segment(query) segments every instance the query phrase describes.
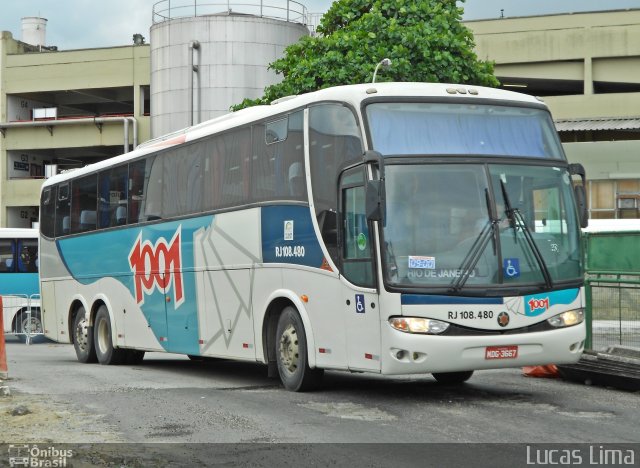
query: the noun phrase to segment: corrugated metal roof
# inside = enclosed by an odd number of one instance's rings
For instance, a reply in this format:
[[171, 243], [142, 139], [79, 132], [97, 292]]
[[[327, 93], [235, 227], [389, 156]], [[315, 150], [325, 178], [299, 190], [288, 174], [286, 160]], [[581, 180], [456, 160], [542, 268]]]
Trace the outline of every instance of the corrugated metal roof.
[[575, 131], [611, 130], [630, 130], [628, 131], [640, 130], [640, 117], [634, 117], [632, 118], [603, 118], [581, 119], [564, 119], [555, 121], [555, 125], [558, 132]]

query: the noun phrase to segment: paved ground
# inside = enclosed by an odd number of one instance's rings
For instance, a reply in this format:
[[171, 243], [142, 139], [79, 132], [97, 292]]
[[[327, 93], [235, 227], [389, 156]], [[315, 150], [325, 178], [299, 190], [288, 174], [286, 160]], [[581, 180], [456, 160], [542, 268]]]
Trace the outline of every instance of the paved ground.
[[[221, 360], [203, 363], [193, 362], [183, 357], [154, 353], [146, 357], [142, 364], [134, 366], [85, 365], [77, 362], [72, 346], [47, 343], [28, 346], [9, 339], [7, 346], [12, 397], [0, 398], [0, 443], [173, 443], [244, 443], [227, 447], [244, 447], [254, 461], [262, 459], [261, 447], [278, 443], [284, 459], [292, 462], [301, 449], [288, 449], [288, 444], [311, 443], [373, 443], [382, 452], [376, 462], [365, 466], [383, 466], [393, 444], [420, 443], [564, 443], [639, 443], [640, 394], [553, 380], [522, 377], [520, 369], [478, 372], [467, 384], [460, 387], [441, 387], [429, 375], [394, 378], [327, 371], [323, 390], [311, 393], [289, 393], [275, 380], [267, 379], [265, 366]], [[522, 461], [522, 446], [512, 446], [516, 460]], [[321, 449], [326, 456], [327, 446], [304, 446], [309, 451]], [[374, 449], [357, 446], [370, 455]], [[509, 456], [505, 455], [502, 466], [508, 466]], [[329, 451], [334, 457], [342, 448]]]

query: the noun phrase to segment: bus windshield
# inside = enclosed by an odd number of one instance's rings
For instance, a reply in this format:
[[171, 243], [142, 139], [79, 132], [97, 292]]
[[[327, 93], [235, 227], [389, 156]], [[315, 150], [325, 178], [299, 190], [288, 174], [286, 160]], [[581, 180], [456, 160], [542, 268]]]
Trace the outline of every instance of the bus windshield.
[[419, 154], [442, 155], [531, 157], [563, 160], [564, 156], [551, 118], [548, 112], [536, 108], [470, 104], [409, 102], [405, 103], [376, 103], [366, 106], [373, 148], [384, 155], [406, 155]]
[[385, 278], [388, 284], [402, 288], [426, 288], [435, 287], [456, 293], [475, 286], [483, 288], [548, 288], [559, 282], [580, 280], [582, 270], [577, 217], [572, 195], [570, 178], [565, 168], [499, 164], [431, 164], [423, 162], [418, 164], [387, 164], [386, 169], [386, 214], [383, 236]]

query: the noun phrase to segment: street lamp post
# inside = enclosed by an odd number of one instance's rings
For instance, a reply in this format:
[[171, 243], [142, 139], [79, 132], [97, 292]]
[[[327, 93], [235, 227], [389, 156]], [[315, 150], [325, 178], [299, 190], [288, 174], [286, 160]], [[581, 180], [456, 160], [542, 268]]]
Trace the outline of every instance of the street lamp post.
[[389, 58], [385, 58], [379, 62], [376, 66], [373, 75], [372, 83], [375, 83], [376, 78], [377, 74], [378, 71], [381, 66], [385, 68], [389, 68], [390, 67], [392, 63], [390, 59]]

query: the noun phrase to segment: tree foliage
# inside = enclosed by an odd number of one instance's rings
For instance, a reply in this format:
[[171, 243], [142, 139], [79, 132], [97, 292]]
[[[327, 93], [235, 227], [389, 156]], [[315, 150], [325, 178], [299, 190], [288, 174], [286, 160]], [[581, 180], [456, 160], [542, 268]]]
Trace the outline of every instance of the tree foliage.
[[385, 57], [391, 58], [392, 66], [378, 72], [377, 81], [445, 82], [491, 86], [497, 86], [498, 82], [493, 73], [493, 62], [479, 60], [473, 50], [474, 44], [472, 33], [461, 22], [463, 9], [458, 7], [455, 0], [337, 0], [323, 17], [318, 28], [319, 35], [315, 37], [307, 36], [286, 48], [284, 56], [270, 64], [269, 68], [285, 78], [279, 83], [266, 87], [264, 97], [253, 100], [247, 99], [232, 109], [236, 110], [258, 104], [267, 104], [283, 96], [300, 94], [332, 86], [370, 82], [376, 65]]

